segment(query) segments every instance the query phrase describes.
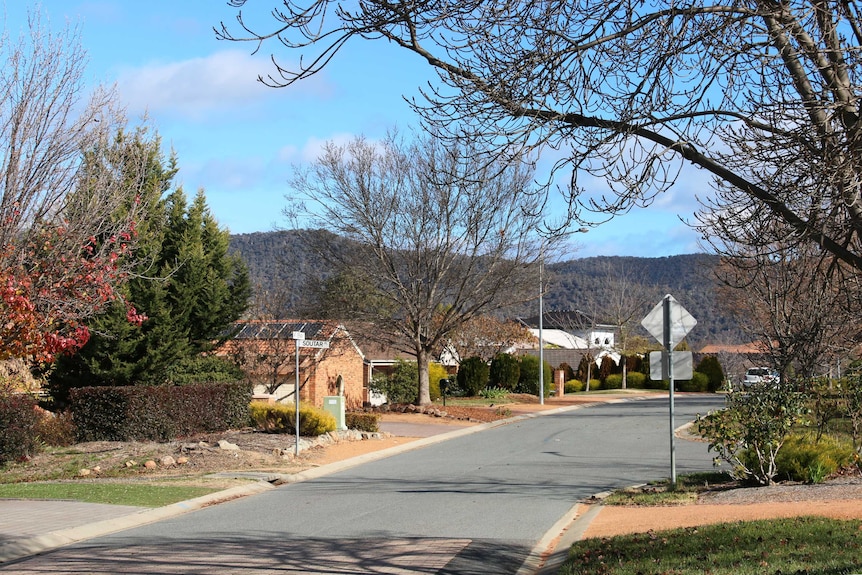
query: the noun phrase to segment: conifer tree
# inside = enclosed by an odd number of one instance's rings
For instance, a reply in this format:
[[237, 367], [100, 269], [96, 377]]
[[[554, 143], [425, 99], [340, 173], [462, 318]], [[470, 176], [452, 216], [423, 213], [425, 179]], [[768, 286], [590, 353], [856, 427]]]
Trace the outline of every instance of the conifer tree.
[[139, 326], [128, 321], [128, 310], [115, 304], [107, 312], [95, 317], [89, 325], [93, 337], [75, 356], [61, 358], [50, 376], [51, 395], [60, 403], [64, 403], [69, 388], [87, 385], [125, 385], [166, 383], [178, 364], [184, 364], [207, 351], [227, 333], [227, 328], [246, 310], [250, 293], [250, 284], [245, 264], [239, 257], [228, 254], [229, 232], [219, 226], [206, 204], [204, 192], [199, 191], [190, 205], [181, 187], [168, 192], [176, 172], [176, 159], [172, 156], [165, 160], [158, 143], [146, 144], [139, 140], [127, 145], [150, 145], [150, 186], [139, 200], [150, 205], [150, 218], [138, 227], [137, 267], [125, 286], [125, 300], [134, 305], [135, 312], [147, 317]]

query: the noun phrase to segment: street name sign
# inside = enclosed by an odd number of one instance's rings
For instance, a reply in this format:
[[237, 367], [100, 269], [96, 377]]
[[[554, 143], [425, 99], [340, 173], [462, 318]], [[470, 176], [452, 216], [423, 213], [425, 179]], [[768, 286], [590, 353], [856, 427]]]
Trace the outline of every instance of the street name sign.
[[328, 349], [330, 346], [330, 342], [325, 340], [297, 340], [299, 347], [311, 348], [324, 349]]

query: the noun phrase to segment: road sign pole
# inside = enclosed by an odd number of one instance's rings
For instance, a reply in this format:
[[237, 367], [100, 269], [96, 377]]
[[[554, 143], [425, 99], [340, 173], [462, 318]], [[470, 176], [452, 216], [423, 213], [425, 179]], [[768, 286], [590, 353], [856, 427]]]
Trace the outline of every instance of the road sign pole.
[[671, 307], [671, 296], [667, 295], [664, 299], [663, 304], [663, 323], [664, 345], [668, 359], [667, 364], [669, 384], [669, 410], [670, 440], [670, 461], [671, 475], [670, 480], [672, 486], [676, 486], [677, 479], [676, 474], [675, 441], [674, 392], [673, 348], [674, 344], [672, 334]]
[[305, 336], [304, 332], [293, 332], [293, 338], [295, 342], [295, 388], [294, 392], [295, 398], [295, 456], [299, 456], [300, 428], [300, 390], [299, 363], [300, 348]]

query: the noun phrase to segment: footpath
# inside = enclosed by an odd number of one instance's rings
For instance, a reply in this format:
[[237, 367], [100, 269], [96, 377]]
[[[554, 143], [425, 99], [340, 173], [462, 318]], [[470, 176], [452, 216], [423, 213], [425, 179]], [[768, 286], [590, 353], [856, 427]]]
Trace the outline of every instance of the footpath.
[[[576, 506], [545, 534], [517, 575], [552, 575], [565, 558], [568, 547], [581, 538], [609, 536], [731, 521], [817, 514], [839, 518], [862, 518], [862, 485], [832, 490], [818, 499], [728, 503], [657, 508], [607, 507], [601, 505], [602, 494], [596, 494], [594, 500]], [[4, 564], [78, 542], [162, 520], [218, 503], [263, 492], [275, 487], [266, 481], [258, 481], [194, 499], [154, 509], [115, 505], [85, 503], [74, 501], [0, 500], [0, 571], [5, 571]], [[510, 421], [466, 425], [438, 424], [425, 420], [421, 423], [381, 422], [381, 430], [398, 436], [419, 438], [401, 445], [320, 466], [288, 477], [282, 483], [298, 482], [325, 476], [355, 466], [465, 434], [478, 432]], [[631, 393], [605, 396], [551, 398], [543, 404], [523, 404], [507, 405], [513, 418], [534, 417], [563, 410], [576, 409], [588, 403], [633, 400], [639, 396]]]

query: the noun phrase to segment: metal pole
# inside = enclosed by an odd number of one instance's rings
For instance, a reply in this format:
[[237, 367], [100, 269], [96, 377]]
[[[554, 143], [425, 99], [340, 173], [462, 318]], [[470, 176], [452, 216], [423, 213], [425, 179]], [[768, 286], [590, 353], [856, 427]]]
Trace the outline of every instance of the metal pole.
[[300, 428], [300, 389], [299, 385], [300, 381], [299, 372], [299, 357], [300, 341], [298, 338], [295, 342], [296, 361], [295, 370], [295, 451], [295, 455], [299, 456]]
[[673, 371], [673, 345], [671, 327], [671, 296], [667, 295], [664, 299], [663, 304], [663, 319], [664, 345], [667, 355], [667, 359], [669, 386], [669, 413], [670, 435], [670, 447], [671, 485], [676, 486], [677, 479], [676, 474], [674, 423], [674, 384], [675, 386]]
[[543, 287], [542, 283], [543, 267], [543, 252], [540, 256], [539, 281], [540, 286], [539, 295], [539, 401], [540, 405], [544, 405], [544, 386], [543, 367], [544, 363], [543, 356]]

